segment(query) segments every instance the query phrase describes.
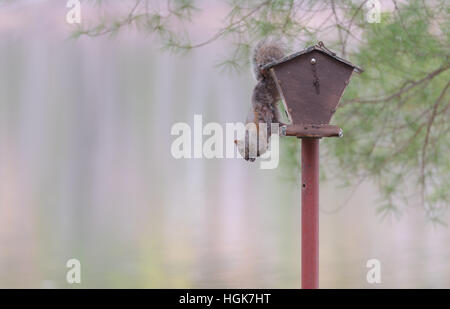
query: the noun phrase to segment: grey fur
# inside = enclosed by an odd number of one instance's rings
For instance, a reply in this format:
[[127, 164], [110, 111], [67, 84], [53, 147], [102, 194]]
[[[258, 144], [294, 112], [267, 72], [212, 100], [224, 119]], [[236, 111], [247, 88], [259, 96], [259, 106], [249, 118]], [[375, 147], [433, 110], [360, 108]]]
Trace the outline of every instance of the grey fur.
[[[284, 57], [284, 53], [283, 48], [280, 43], [272, 40], [263, 40], [258, 43], [254, 50], [252, 58], [252, 63], [254, 75], [257, 81], [258, 81], [253, 91], [252, 100], [252, 109], [247, 118], [247, 123], [253, 122], [257, 124], [264, 123], [267, 125], [267, 138], [266, 145], [268, 145], [271, 133], [271, 123], [280, 123], [280, 115], [277, 104], [280, 99], [280, 95], [272, 78], [266, 74], [262, 74], [260, 68], [264, 65]], [[246, 148], [241, 150], [241, 153], [246, 160], [255, 161], [248, 157], [248, 141], [241, 143]], [[263, 153], [258, 152], [258, 156]]]

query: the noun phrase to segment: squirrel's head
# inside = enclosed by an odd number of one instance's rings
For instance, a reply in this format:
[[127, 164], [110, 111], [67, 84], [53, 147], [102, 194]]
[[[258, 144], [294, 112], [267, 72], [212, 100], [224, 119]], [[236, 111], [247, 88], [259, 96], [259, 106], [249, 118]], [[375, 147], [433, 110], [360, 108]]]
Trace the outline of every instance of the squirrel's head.
[[251, 158], [249, 157], [249, 153], [250, 152], [246, 151], [245, 142], [241, 140], [234, 140], [234, 142], [236, 145], [238, 149], [239, 153], [241, 156], [243, 158], [248, 161], [252, 162], [255, 161], [255, 158]]

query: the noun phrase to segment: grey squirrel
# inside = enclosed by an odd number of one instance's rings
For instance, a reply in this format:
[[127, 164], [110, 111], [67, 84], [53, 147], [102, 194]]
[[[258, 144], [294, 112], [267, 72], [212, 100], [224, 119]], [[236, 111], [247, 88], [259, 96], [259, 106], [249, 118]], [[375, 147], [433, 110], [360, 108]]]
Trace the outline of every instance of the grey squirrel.
[[[263, 154], [268, 149], [271, 132], [271, 123], [280, 123], [280, 115], [277, 104], [280, 99], [280, 95], [274, 81], [270, 75], [261, 71], [261, 67], [273, 61], [283, 58], [285, 54], [283, 49], [280, 43], [273, 40], [262, 40], [255, 46], [251, 60], [254, 74], [257, 83], [253, 91], [251, 110], [246, 121], [246, 132], [244, 140], [235, 140], [239, 152], [244, 159], [251, 162], [255, 161], [255, 156], [257, 157]], [[256, 124], [256, 131], [247, 129], [250, 123]], [[266, 124], [266, 130], [259, 130], [259, 125], [263, 123]], [[250, 157], [250, 149], [257, 150], [256, 154]]]

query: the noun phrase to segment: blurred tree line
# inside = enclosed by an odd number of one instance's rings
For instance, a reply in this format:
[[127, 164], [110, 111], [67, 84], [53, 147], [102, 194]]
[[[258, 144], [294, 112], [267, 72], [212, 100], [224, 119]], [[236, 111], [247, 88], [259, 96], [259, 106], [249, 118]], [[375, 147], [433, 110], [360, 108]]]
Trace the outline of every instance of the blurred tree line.
[[[191, 41], [188, 24], [193, 23], [206, 2], [191, 0], [129, 0], [124, 2], [129, 8], [125, 15], [112, 15], [105, 17], [104, 10], [109, 1], [94, 1], [100, 15], [87, 28], [84, 23], [74, 29], [72, 37], [113, 35], [125, 28], [134, 28], [146, 34], [151, 34], [160, 42], [162, 49], [177, 52], [185, 52], [211, 43], [218, 40], [227, 40], [231, 53], [219, 62], [219, 66], [234, 69], [247, 68], [252, 46], [261, 39], [269, 36], [281, 39], [290, 51], [301, 49], [323, 40], [330, 49], [365, 69], [365, 73], [353, 79], [345, 93], [333, 122], [340, 125], [345, 133], [345, 138], [338, 141], [324, 141], [326, 151], [323, 155], [327, 170], [324, 176], [340, 179], [347, 185], [370, 181], [377, 185], [380, 191], [380, 203], [377, 211], [383, 215], [400, 212], [405, 205], [416, 205], [423, 208], [427, 216], [433, 221], [443, 223], [441, 219], [449, 204], [450, 178], [450, 134], [449, 125], [450, 105], [448, 90], [450, 84], [449, 57], [450, 2], [445, 0], [378, 1], [360, 0], [228, 0], [221, 4], [228, 7], [228, 13], [222, 21], [222, 26], [210, 37], [198, 42]], [[293, 164], [298, 165], [298, 141], [287, 138], [284, 142], [284, 157]], [[369, 23], [368, 14], [380, 3], [381, 12], [380, 23]]]

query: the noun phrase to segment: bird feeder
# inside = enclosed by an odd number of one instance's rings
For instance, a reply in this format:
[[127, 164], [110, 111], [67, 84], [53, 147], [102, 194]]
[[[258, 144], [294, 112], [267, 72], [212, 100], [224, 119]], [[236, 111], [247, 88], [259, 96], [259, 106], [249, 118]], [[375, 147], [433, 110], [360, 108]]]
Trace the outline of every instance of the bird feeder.
[[294, 136], [302, 139], [302, 152], [301, 156], [302, 176], [302, 234], [301, 238], [302, 246], [302, 288], [318, 288], [318, 263], [319, 217], [318, 213], [319, 207], [319, 139], [325, 137], [343, 137], [343, 131], [337, 126], [329, 124], [353, 72], [362, 73], [362, 69], [339, 57], [333, 52], [326, 48], [323, 43], [319, 43], [304, 50], [265, 65], [261, 69], [264, 74], [270, 74], [274, 80], [283, 102], [290, 124], [281, 127], [281, 135]]

